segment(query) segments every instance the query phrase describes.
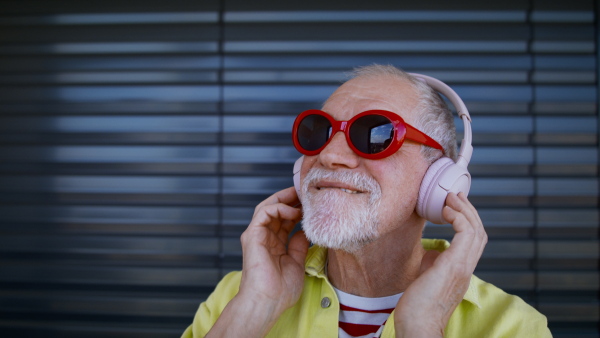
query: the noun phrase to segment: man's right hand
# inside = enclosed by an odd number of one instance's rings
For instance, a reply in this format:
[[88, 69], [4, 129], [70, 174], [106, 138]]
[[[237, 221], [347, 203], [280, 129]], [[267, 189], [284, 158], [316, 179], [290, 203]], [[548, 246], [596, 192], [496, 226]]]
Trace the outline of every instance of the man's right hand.
[[300, 204], [295, 189], [291, 187], [275, 193], [257, 206], [250, 224], [241, 237], [243, 257], [242, 277], [239, 292], [227, 306], [206, 337], [222, 337], [227, 336], [262, 337], [266, 335], [282, 313], [297, 302], [302, 292], [304, 281], [304, 264], [309, 244], [303, 232], [299, 231], [288, 241], [289, 235], [302, 216], [302, 210], [293, 206]]

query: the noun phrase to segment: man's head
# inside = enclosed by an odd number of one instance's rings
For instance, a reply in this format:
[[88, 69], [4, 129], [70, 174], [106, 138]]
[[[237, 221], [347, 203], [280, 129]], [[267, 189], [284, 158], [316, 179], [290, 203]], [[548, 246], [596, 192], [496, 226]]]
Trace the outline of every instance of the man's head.
[[[302, 199], [304, 211], [304, 229], [307, 236], [314, 243], [336, 249], [355, 251], [383, 235], [400, 227], [423, 227], [424, 221], [414, 211], [421, 181], [429, 165], [441, 155], [441, 151], [407, 140], [397, 152], [382, 159], [370, 160], [358, 155], [349, 146], [343, 133], [336, 133], [318, 155], [307, 156], [302, 167]], [[442, 145], [447, 156], [456, 158], [455, 134], [452, 116], [442, 99], [426, 84], [391, 66], [380, 66], [376, 65], [357, 69], [352, 78], [337, 89], [325, 103], [322, 110], [338, 121], [347, 121], [363, 111], [378, 109], [394, 112], [406, 121], [435, 139]]]

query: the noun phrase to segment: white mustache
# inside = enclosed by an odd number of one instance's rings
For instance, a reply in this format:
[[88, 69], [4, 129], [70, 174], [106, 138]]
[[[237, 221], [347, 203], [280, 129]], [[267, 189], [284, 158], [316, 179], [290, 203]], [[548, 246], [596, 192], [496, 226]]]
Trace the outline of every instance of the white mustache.
[[381, 195], [381, 188], [377, 181], [371, 176], [361, 172], [343, 171], [332, 171], [319, 168], [312, 168], [307, 174], [304, 179], [303, 186], [304, 191], [308, 190], [309, 186], [313, 185], [322, 180], [335, 181], [349, 186], [359, 191], [371, 193], [371, 198], [378, 197]]

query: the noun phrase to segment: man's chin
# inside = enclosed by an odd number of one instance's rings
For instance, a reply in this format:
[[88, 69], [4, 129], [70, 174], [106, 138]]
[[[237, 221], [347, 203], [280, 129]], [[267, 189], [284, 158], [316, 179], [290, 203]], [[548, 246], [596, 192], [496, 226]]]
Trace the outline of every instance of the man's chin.
[[356, 243], [356, 242], [345, 243], [347, 242], [342, 243], [338, 242], [334, 243], [323, 241], [319, 238], [313, 240], [309, 239], [312, 243], [320, 247], [326, 248], [330, 250], [341, 251], [349, 253], [354, 254], [359, 251], [366, 245], [372, 241]]
[[302, 226], [307, 239], [312, 243], [319, 246], [334, 250], [339, 250], [351, 253], [355, 253], [366, 245], [372, 242], [377, 238], [377, 234], [373, 229], [363, 228], [358, 228], [356, 226], [344, 227], [351, 223], [347, 220], [343, 220], [349, 215], [337, 215], [333, 213], [324, 214], [319, 217], [320, 221], [315, 219], [303, 220]]

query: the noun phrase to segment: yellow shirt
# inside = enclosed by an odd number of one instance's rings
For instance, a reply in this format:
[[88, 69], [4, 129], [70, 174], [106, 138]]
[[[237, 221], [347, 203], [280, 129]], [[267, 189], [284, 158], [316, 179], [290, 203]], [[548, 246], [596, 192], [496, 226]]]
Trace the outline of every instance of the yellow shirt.
[[[544, 337], [552, 337], [547, 325], [546, 317], [541, 314], [518, 297], [507, 294], [498, 288], [472, 275], [468, 290], [451, 317], [445, 330], [445, 338], [486, 337], [525, 337], [529, 338]], [[314, 245], [309, 250], [306, 260], [303, 292], [297, 303], [283, 313], [266, 337], [338, 337], [339, 303], [335, 291], [325, 275], [325, 266], [328, 250]], [[227, 304], [238, 292], [242, 273], [238, 271], [227, 274], [206, 301], [201, 304], [192, 323], [183, 334], [181, 338], [204, 337], [216, 321]], [[440, 240], [422, 239], [424, 249], [443, 251], [450, 245], [447, 241]], [[393, 312], [387, 321], [381, 336], [383, 338], [395, 338]]]

